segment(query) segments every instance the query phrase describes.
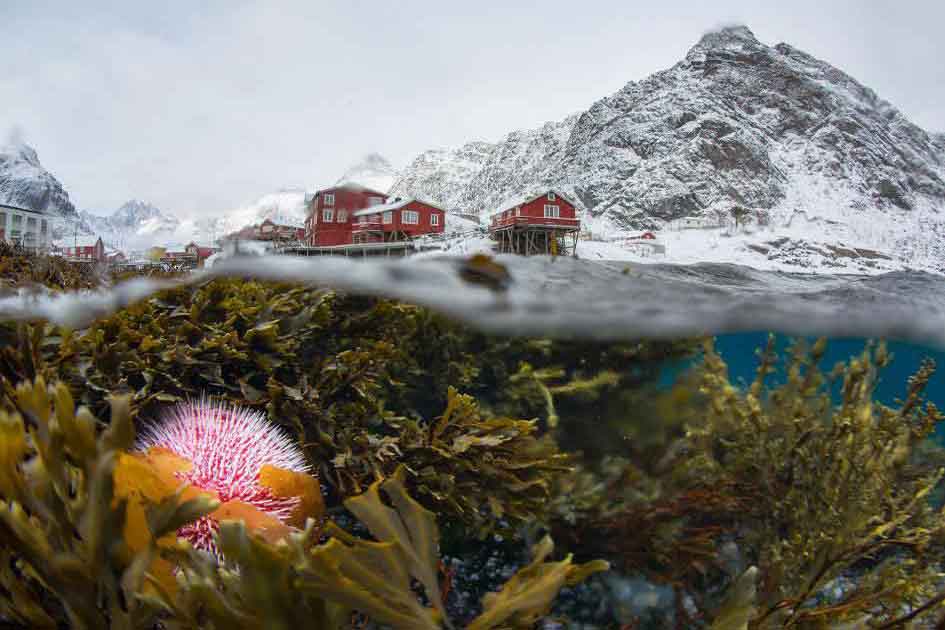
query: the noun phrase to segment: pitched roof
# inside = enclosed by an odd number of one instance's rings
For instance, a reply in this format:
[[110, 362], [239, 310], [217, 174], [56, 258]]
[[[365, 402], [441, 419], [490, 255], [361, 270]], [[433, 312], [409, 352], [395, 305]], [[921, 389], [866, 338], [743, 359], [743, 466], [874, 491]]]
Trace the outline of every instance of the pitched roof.
[[554, 193], [559, 198], [563, 199], [571, 205], [577, 208], [576, 204], [566, 196], [553, 189], [549, 189], [539, 193], [530, 193], [509, 198], [500, 204], [500, 208], [493, 214], [498, 214], [511, 209], [534, 201], [550, 193]]
[[373, 206], [356, 211], [352, 216], [358, 217], [387, 211], [399, 209], [413, 202], [418, 202], [444, 212], [444, 209], [432, 203], [416, 198], [406, 198], [401, 200]]
[[388, 194], [374, 190], [359, 184], [352, 182], [347, 182], [342, 184], [326, 188], [316, 191], [315, 196], [325, 192], [331, 192], [337, 190], [348, 190], [360, 192], [376, 194], [387, 199]]
[[402, 200], [372, 206], [354, 212], [352, 216], [356, 217], [384, 212], [398, 209], [403, 207], [414, 200], [412, 199], [400, 199]]

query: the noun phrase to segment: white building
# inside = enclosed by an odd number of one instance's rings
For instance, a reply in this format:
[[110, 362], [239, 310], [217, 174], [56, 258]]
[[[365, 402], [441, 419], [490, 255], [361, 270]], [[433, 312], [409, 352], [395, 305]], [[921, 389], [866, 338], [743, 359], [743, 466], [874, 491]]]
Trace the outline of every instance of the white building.
[[27, 249], [36, 251], [49, 249], [51, 242], [51, 223], [49, 216], [39, 211], [16, 207], [0, 203], [0, 241], [5, 241], [12, 244], [17, 244]]

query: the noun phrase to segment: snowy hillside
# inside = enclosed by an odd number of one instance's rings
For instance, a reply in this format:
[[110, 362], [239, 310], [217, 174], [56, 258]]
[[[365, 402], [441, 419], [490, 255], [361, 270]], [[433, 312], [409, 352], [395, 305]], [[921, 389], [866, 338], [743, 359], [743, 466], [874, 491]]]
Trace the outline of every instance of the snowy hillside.
[[[79, 212], [79, 232], [95, 236], [101, 236], [107, 247], [126, 251], [143, 250], [153, 245], [162, 245], [168, 242], [177, 242], [182, 235], [186, 244], [189, 235], [178, 234], [182, 225], [181, 221], [175, 217], [164, 213], [154, 205], [138, 200], [131, 200], [109, 215], [103, 216], [86, 211]], [[70, 240], [67, 234], [65, 241]]]
[[[667, 227], [684, 217], [725, 218], [737, 204], [750, 210], [754, 221], [761, 223], [738, 249], [761, 265], [783, 256], [794, 267], [814, 266], [823, 243], [880, 251], [904, 264], [945, 269], [945, 137], [927, 133], [845, 73], [788, 45], [766, 46], [745, 27], [730, 27], [706, 34], [678, 64], [596, 102], [585, 112], [534, 130], [513, 132], [497, 143], [474, 142], [454, 150], [429, 151], [417, 157], [402, 173], [392, 192], [430, 198], [450, 208], [487, 214], [509, 197], [552, 187], [574, 198], [585, 212], [585, 222], [597, 232], [610, 234]], [[723, 251], [736, 241], [724, 240]]]
[[68, 194], [58, 180], [41, 165], [36, 151], [16, 137], [12, 137], [6, 142], [0, 145], [0, 202], [23, 208], [39, 210], [61, 217], [75, 217], [76, 212]]
[[336, 185], [351, 183], [357, 184], [376, 191], [385, 193], [389, 191], [399, 174], [387, 159], [375, 152], [367, 155], [359, 162], [349, 168], [337, 181]]
[[285, 189], [265, 195], [252, 202], [225, 214], [226, 231], [234, 231], [244, 227], [260, 223], [268, 219], [277, 224], [299, 226], [304, 226], [306, 215], [306, 191], [302, 189]]

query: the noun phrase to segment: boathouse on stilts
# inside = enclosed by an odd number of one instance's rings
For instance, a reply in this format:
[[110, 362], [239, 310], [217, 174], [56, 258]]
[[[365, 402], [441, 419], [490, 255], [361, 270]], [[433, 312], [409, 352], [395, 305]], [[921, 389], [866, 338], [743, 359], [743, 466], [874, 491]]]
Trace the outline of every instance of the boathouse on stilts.
[[575, 205], [555, 191], [548, 191], [539, 195], [529, 196], [506, 205], [502, 210], [492, 215], [489, 229], [490, 235], [497, 243], [497, 248], [500, 253], [513, 253], [523, 255], [575, 255], [581, 222], [577, 219]]

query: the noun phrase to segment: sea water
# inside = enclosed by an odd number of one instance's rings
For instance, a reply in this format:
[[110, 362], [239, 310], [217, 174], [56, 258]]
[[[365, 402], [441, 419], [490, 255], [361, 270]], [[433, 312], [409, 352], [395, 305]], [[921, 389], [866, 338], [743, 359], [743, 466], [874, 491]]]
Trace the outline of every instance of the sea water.
[[[922, 272], [901, 272], [871, 277], [842, 275], [830, 276], [760, 271], [732, 265], [649, 265], [567, 259], [499, 257], [489, 270], [470, 268], [469, 260], [453, 258], [368, 262], [334, 258], [236, 257], [182, 279], [162, 280], [139, 278], [97, 291], [74, 293], [12, 292], [0, 297], [0, 319], [32, 320], [38, 317], [78, 328], [166, 288], [199, 283], [217, 277], [246, 277], [264, 280], [298, 282], [342, 291], [394, 298], [428, 307], [464, 324], [492, 334], [585, 341], [589, 344], [616, 343], [627, 340], [713, 337], [733, 383], [752, 381], [758, 362], [756, 351], [766, 344], [768, 332], [774, 332], [779, 353], [794, 339], [829, 338], [820, 366], [825, 370], [862, 352], [870, 339], [886, 339], [893, 359], [878, 383], [874, 399], [891, 406], [904, 395], [906, 379], [928, 358], [945, 368], [945, 279]], [[678, 604], [667, 587], [637, 576], [624, 575], [598, 580], [595, 587], [583, 587], [566, 592], [559, 612], [626, 623], [652, 609], [670, 610]], [[516, 558], [505, 546], [507, 541], [495, 540], [467, 549], [466, 556], [452, 558], [458, 590], [489, 571], [509, 573]], [[928, 383], [927, 396], [941, 408], [945, 408], [945, 372], [943, 368]], [[665, 365], [663, 383], [669, 386], [693, 361]], [[629, 606], [630, 612], [591, 610], [597, 607]], [[651, 626], [662, 627], [656, 614]]]

